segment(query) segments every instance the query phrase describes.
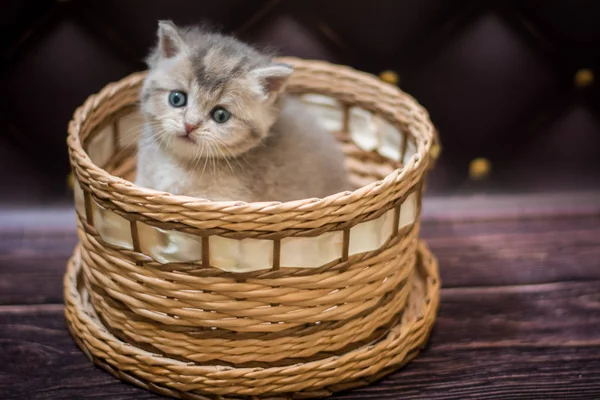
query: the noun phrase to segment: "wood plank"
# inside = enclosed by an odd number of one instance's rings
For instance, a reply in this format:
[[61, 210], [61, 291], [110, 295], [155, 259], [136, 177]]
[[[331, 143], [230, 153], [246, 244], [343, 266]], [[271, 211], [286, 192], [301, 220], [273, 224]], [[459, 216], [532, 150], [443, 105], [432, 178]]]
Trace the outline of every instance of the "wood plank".
[[423, 222], [421, 235], [427, 242], [439, 261], [443, 287], [511, 285], [541, 283], [589, 279], [600, 279], [600, 217], [596, 216], [473, 222], [460, 221], [443, 223]]
[[[567, 216], [558, 218], [493, 220], [477, 222], [465, 220], [451, 221], [425, 220], [422, 225], [422, 234], [439, 260], [443, 287], [483, 286], [529, 284], [590, 279], [600, 280], [600, 217], [595, 215], [585, 216]], [[21, 221], [18, 214], [13, 214], [10, 221], [0, 219], [0, 304], [62, 303], [62, 278], [66, 263], [77, 241], [74, 224], [69, 218], [65, 211], [45, 211]]]
[[[488, 399], [537, 398], [600, 398], [600, 281], [575, 282], [489, 288], [462, 288], [444, 289], [439, 318], [426, 351], [402, 370], [371, 386], [336, 395], [335, 399], [462, 399], [467, 398]], [[2, 399], [66, 399], [95, 397], [117, 399], [155, 399], [159, 397], [118, 381], [92, 365], [73, 343], [66, 329], [61, 305], [40, 305], [36, 306], [0, 306], [0, 391]]]
[[478, 194], [455, 196], [441, 196], [425, 197], [423, 207], [423, 216], [426, 221], [472, 221], [544, 218], [554, 218], [558, 216], [575, 216], [600, 215], [600, 192], [596, 191], [589, 192], [568, 192], [520, 194]]
[[416, 359], [402, 371], [386, 378], [374, 386], [343, 394], [339, 399], [458, 399], [537, 399], [541, 400], [554, 399], [600, 399], [600, 388], [598, 384], [600, 377], [600, 353], [597, 347], [576, 347], [515, 349], [507, 348], [443, 351], [432, 347], [429, 352]]
[[599, 346], [600, 352], [600, 281], [581, 281], [544, 284], [490, 287], [455, 288], [443, 289], [437, 329], [443, 330], [443, 346], [451, 350], [462, 349], [501, 347], [521, 348], [528, 347]]
[[5, 399], [85, 399], [89, 398], [126, 399], [156, 399], [160, 397], [126, 384], [120, 384], [113, 377], [94, 367], [84, 354], [77, 348], [66, 329], [62, 305], [38, 305], [34, 306], [0, 306], [0, 398]]
[[55, 231], [50, 229], [43, 232], [0, 233], [0, 304], [28, 304], [51, 303], [62, 303], [62, 277], [65, 271], [67, 260], [71, 255], [77, 240], [76, 233], [72, 228], [67, 231]]

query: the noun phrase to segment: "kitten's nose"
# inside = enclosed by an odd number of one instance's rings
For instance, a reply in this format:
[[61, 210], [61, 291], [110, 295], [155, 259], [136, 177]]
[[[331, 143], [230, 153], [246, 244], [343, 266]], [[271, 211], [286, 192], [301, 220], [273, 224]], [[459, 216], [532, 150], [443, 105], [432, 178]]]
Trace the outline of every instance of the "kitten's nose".
[[184, 123], [185, 130], [187, 134], [189, 134], [193, 131], [198, 128], [198, 125], [186, 123]]

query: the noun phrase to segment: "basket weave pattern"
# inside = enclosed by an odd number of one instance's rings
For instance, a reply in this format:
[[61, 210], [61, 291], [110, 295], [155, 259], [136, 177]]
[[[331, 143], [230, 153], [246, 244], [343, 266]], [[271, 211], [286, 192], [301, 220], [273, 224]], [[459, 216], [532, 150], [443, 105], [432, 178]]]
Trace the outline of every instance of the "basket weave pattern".
[[[418, 241], [421, 191], [434, 135], [426, 112], [409, 96], [367, 74], [322, 62], [287, 59], [296, 69], [288, 88], [289, 93], [326, 95], [340, 105], [340, 129], [336, 133], [348, 158], [348, 168], [359, 189], [322, 198], [282, 203], [213, 202], [136, 187], [130, 180], [135, 171], [135, 148], [121, 144], [126, 133], [120, 123], [134, 112], [144, 74], [135, 74], [100, 91], [77, 110], [69, 126], [68, 146], [77, 186], [76, 197], [80, 243], [70, 263], [65, 280], [66, 315], [75, 340], [96, 363], [118, 377], [166, 395], [193, 399], [250, 396], [269, 398], [314, 397], [368, 383], [410, 360], [424, 343], [432, 326], [438, 301], [437, 265], [425, 246]], [[399, 139], [396, 160], [360, 147], [353, 139], [353, 110], [357, 108], [388, 122]], [[150, 248], [147, 233], [192, 245], [197, 258], [181, 260], [182, 255]], [[303, 254], [302, 248], [315, 250], [316, 254]], [[105, 147], [104, 156], [91, 156]], [[320, 257], [319, 251], [334, 255]]]

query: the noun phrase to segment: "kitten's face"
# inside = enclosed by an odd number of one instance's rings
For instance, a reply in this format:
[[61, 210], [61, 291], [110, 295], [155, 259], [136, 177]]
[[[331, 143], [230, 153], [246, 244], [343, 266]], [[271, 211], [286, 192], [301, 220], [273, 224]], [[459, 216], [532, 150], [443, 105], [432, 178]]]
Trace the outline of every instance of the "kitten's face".
[[291, 72], [291, 67], [273, 63], [252, 49], [230, 38], [191, 31], [182, 31], [169, 23], [161, 23], [159, 29], [159, 45], [150, 62], [150, 68], [142, 90], [142, 109], [156, 141], [177, 156], [190, 160], [209, 157], [232, 157], [243, 153], [258, 145], [264, 139], [277, 116], [274, 104], [277, 96]]

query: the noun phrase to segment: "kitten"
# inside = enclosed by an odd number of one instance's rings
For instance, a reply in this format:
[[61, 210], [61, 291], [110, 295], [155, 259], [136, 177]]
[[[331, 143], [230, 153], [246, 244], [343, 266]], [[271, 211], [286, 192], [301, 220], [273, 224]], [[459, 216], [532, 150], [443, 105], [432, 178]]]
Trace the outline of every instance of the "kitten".
[[293, 70], [291, 66], [274, 62], [272, 58], [233, 38], [192, 28], [178, 28], [172, 22], [160, 21], [158, 29], [158, 45], [148, 58], [149, 71], [141, 92], [141, 106], [146, 122], [139, 144], [137, 184], [159, 190], [217, 201], [285, 201], [324, 196], [349, 189], [343, 154], [333, 136], [320, 127], [299, 100], [281, 93]]

